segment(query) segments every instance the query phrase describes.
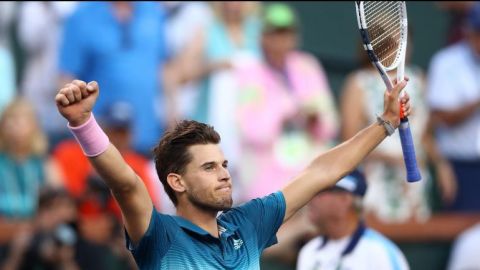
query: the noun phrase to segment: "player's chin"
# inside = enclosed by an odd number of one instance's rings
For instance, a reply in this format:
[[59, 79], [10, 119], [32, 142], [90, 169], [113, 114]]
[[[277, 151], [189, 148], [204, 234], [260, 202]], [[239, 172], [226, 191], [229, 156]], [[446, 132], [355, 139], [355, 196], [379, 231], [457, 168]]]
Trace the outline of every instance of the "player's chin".
[[230, 194], [226, 194], [218, 198], [216, 204], [219, 209], [224, 210], [230, 209], [232, 207], [233, 203], [232, 195]]

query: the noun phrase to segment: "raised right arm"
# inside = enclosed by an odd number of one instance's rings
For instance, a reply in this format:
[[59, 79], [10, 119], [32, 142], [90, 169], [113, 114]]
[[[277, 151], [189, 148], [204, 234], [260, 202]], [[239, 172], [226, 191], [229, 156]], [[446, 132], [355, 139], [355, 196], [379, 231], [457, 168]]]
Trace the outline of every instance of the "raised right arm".
[[[124, 160], [115, 146], [104, 140], [108, 140], [103, 132], [93, 118], [92, 109], [99, 93], [99, 88], [97, 82], [91, 82], [87, 84], [79, 80], [75, 80], [65, 85], [58, 93], [55, 98], [58, 110], [63, 117], [68, 120], [69, 125], [90, 161], [98, 173], [104, 180], [119, 204], [124, 218], [125, 227], [130, 237], [134, 243], [138, 243], [148, 228], [150, 222], [153, 205], [143, 181], [139, 177], [133, 170]], [[88, 144], [87, 140], [94, 143], [95, 153], [89, 153]], [[78, 135], [80, 130], [82, 135]], [[104, 143], [100, 143], [103, 139]]]

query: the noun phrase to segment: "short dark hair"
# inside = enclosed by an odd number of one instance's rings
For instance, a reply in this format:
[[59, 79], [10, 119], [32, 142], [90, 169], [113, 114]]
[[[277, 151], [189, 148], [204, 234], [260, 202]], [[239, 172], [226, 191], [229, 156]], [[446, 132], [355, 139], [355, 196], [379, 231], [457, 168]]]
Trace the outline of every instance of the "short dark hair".
[[216, 132], [212, 126], [192, 120], [183, 120], [171, 129], [166, 131], [158, 144], [153, 151], [156, 170], [158, 176], [164, 187], [164, 189], [171, 200], [174, 204], [176, 206], [178, 202], [174, 191], [167, 182], [167, 177], [169, 173], [174, 173], [181, 174], [185, 173], [186, 166], [192, 159], [192, 155], [188, 152], [188, 148], [193, 145], [204, 144], [216, 144], [220, 143], [220, 135]]

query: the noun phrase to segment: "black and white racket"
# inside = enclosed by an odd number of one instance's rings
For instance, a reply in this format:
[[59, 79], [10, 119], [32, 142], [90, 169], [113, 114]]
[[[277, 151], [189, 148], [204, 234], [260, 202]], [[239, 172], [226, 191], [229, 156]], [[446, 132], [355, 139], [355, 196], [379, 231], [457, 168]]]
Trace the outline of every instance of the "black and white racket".
[[[398, 83], [404, 79], [404, 65], [407, 42], [407, 28], [408, 22], [405, 1], [355, 1], [358, 25], [361, 35], [364, 48], [367, 53], [369, 58], [379, 72], [389, 92], [394, 87], [387, 73], [389, 71], [396, 69]], [[401, 122], [399, 127], [399, 131], [405, 164], [407, 172], [407, 181], [414, 182], [421, 180], [421, 176], [417, 164], [415, 150], [409, 125], [408, 118], [403, 116], [403, 111], [400, 109], [400, 114]]]

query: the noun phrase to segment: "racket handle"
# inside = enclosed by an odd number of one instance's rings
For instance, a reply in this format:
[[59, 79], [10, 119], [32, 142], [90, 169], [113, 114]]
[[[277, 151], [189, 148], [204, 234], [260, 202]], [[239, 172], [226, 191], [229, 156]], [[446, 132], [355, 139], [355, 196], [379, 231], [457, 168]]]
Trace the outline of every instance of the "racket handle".
[[417, 164], [415, 150], [409, 124], [408, 118], [406, 117], [401, 119], [401, 122], [399, 127], [399, 131], [401, 142], [404, 160], [407, 172], [407, 182], [416, 182], [422, 179]]

